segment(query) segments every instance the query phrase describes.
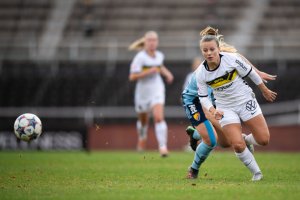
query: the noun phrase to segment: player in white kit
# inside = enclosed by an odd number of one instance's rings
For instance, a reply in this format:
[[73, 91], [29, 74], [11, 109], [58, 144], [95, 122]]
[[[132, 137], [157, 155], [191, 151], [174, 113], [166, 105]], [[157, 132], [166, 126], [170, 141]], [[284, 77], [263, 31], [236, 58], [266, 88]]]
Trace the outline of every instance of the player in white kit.
[[[267, 145], [270, 137], [268, 127], [252, 90], [243, 78], [248, 77], [258, 86], [266, 100], [272, 102], [276, 99], [276, 93], [267, 88], [258, 74], [246, 60], [238, 54], [234, 53], [230, 53], [220, 52], [219, 42], [216, 33], [212, 33], [203, 36], [200, 43], [200, 48], [205, 60], [199, 67], [196, 72], [196, 77], [201, 105], [207, 109], [219, 122], [225, 135], [229, 140], [237, 156], [251, 172], [253, 175], [252, 180], [257, 181], [262, 179], [262, 173], [252, 153], [246, 147], [245, 143], [257, 145]], [[245, 142], [242, 136], [241, 123], [241, 119], [252, 133], [246, 136]], [[216, 107], [215, 109], [208, 97], [207, 86], [211, 87], [214, 93]]]
[[173, 79], [173, 75], [164, 65], [164, 54], [157, 50], [158, 44], [158, 37], [157, 33], [153, 31], [148, 31], [145, 36], [132, 44], [129, 48], [131, 50], [139, 50], [131, 63], [129, 79], [131, 81], [136, 81], [135, 95], [134, 99], [135, 105], [135, 109], [138, 114], [137, 126], [138, 138], [137, 148], [139, 152], [145, 149], [147, 135], [149, 116], [149, 112], [152, 111], [155, 125], [155, 132], [161, 156], [164, 157], [168, 155], [167, 140], [167, 125], [164, 118], [165, 90], [165, 86], [162, 77], [164, 77], [167, 83], [172, 83]]

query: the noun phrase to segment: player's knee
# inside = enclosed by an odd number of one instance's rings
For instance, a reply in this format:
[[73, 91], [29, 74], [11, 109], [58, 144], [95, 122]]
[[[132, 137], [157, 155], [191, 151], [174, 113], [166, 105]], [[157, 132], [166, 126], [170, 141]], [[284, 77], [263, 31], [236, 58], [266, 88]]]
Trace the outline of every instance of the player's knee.
[[154, 117], [154, 123], [159, 123], [165, 120], [161, 117]]
[[267, 135], [263, 137], [259, 140], [258, 144], [262, 146], [265, 146], [269, 144], [270, 137], [268, 136], [270, 135]]
[[240, 152], [238, 153], [243, 152], [243, 150], [244, 150], [246, 146], [245, 143], [241, 141], [242, 142], [237, 142], [232, 144], [232, 146], [235, 152]]
[[210, 138], [208, 136], [204, 137], [206, 136], [202, 137], [203, 142], [209, 146], [214, 148], [215, 146], [216, 148], [217, 144], [216, 140], [210, 140]]

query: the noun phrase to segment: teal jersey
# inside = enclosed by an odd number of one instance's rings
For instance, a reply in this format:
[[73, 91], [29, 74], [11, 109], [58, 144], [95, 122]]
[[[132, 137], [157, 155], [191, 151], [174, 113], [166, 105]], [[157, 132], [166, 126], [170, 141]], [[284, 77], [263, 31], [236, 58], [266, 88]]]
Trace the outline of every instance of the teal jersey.
[[[186, 104], [192, 103], [195, 98], [198, 98], [198, 90], [196, 78], [195, 74], [194, 72], [191, 76], [190, 80], [189, 80], [187, 85], [183, 91], [182, 94], [183, 103]], [[208, 95], [210, 98], [213, 104], [214, 105], [215, 105], [214, 102], [215, 99], [214, 98], [212, 90], [209, 86], [208, 89]]]

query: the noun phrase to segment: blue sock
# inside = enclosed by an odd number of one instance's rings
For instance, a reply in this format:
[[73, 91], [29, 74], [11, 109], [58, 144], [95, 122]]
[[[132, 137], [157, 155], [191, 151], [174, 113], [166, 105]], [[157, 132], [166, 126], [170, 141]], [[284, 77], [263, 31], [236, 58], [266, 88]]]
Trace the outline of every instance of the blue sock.
[[194, 160], [191, 166], [194, 169], [199, 170], [200, 167], [203, 162], [205, 161], [209, 154], [214, 148], [209, 146], [203, 142], [201, 142], [198, 146], [195, 153]]
[[201, 137], [197, 130], [195, 129], [193, 134], [193, 138], [197, 140], [200, 140], [201, 138]]

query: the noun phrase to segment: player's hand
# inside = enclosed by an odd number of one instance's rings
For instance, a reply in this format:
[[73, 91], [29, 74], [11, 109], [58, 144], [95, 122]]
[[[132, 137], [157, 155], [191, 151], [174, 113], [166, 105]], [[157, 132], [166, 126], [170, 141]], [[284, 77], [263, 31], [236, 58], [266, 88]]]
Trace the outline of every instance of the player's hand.
[[262, 91], [262, 93], [265, 99], [270, 102], [274, 102], [276, 98], [277, 94], [277, 93], [270, 90], [271, 89], [266, 88], [266, 89]]
[[166, 75], [165, 79], [166, 77], [166, 81], [169, 85], [170, 84], [173, 82], [174, 78], [174, 76], [170, 73], [167, 75]]
[[216, 120], [221, 120], [223, 118], [224, 112], [220, 110], [216, 109], [213, 114]]
[[266, 84], [268, 81], [276, 80], [277, 76], [278, 75], [273, 75], [260, 71], [259, 71], [258, 75], [259, 73], [259, 75]]

